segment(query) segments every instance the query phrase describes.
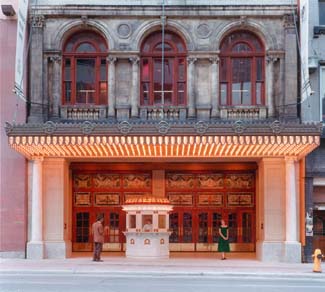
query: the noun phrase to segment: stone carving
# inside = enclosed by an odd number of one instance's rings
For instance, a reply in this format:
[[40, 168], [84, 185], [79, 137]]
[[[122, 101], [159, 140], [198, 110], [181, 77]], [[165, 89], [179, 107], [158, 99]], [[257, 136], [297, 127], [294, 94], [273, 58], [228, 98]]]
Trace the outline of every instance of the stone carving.
[[92, 123], [88, 121], [86, 121], [82, 123], [81, 127], [83, 134], [90, 134], [93, 130], [95, 127], [96, 126]]
[[277, 120], [273, 122], [270, 126], [271, 130], [272, 128], [273, 133], [278, 134], [282, 132], [283, 128], [283, 127], [280, 121]]
[[57, 127], [56, 123], [55, 123], [51, 121], [46, 121], [48, 122], [44, 123], [43, 127], [41, 128], [43, 128], [43, 132], [45, 132], [47, 134], [51, 134], [55, 132], [57, 128]]
[[5, 130], [6, 134], [7, 134], [11, 133], [13, 129], [13, 125], [8, 122], [5, 122]]
[[129, 24], [123, 23], [119, 25], [117, 29], [118, 34], [120, 37], [121, 38], [128, 38], [131, 34], [132, 33], [131, 26]]
[[107, 59], [107, 63], [108, 61], [110, 65], [114, 65], [117, 60], [117, 58], [112, 56], [108, 56], [110, 57], [107, 57], [106, 61]]
[[83, 26], [87, 26], [88, 24], [88, 16], [86, 15], [82, 15], [81, 18], [81, 20], [83, 24]]
[[209, 58], [209, 61], [213, 64], [219, 64], [219, 60], [220, 60], [218, 56], [213, 57]]
[[118, 126], [119, 131], [124, 135], [126, 135], [131, 131], [132, 127], [132, 125], [127, 121], [123, 121], [119, 123]]
[[45, 22], [45, 17], [42, 15], [33, 15], [31, 18], [32, 27], [38, 28], [42, 28]]
[[61, 56], [57, 55], [53, 55], [49, 57], [50, 62], [57, 63], [61, 63], [61, 58], [62, 60]]
[[235, 122], [233, 126], [233, 128], [234, 132], [238, 134], [242, 134], [245, 130], [246, 128], [243, 121], [239, 120]]
[[197, 60], [197, 58], [193, 57], [187, 57], [187, 60], [188, 64], [194, 64]]
[[208, 24], [202, 23], [203, 24], [199, 24], [196, 29], [196, 34], [197, 32], [198, 37], [203, 39], [207, 38], [211, 35], [212, 31], [209, 26]]
[[164, 121], [160, 121], [158, 125], [157, 126], [158, 131], [159, 133], [165, 135], [163, 134], [167, 134], [167, 132], [168, 132], [170, 128], [170, 124], [168, 122]]
[[196, 132], [199, 134], [203, 134], [206, 133], [209, 127], [209, 124], [207, 122], [203, 121], [198, 121], [195, 125]]

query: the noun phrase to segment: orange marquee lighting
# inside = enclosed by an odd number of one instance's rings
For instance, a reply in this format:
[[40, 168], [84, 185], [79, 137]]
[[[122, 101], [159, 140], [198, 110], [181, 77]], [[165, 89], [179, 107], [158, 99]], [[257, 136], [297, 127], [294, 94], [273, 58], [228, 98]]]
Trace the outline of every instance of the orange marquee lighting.
[[107, 157], [121, 158], [130, 157], [189, 157], [193, 158], [214, 157], [224, 157], [228, 158], [235, 157], [279, 157], [288, 156], [303, 157], [320, 145], [320, 136], [264, 136], [260, 135], [258, 136], [171, 136], [167, 137], [159, 136], [134, 136], [130, 137], [118, 136], [21, 136], [9, 137], [9, 143], [11, 147], [29, 159], [36, 157], [94, 158]]

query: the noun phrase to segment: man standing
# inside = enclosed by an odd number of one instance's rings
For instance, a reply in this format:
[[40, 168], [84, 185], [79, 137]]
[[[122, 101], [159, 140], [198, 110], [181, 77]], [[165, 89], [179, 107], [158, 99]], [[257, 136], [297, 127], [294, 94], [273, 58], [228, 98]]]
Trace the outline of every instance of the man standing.
[[99, 215], [97, 218], [97, 220], [92, 226], [92, 231], [94, 243], [94, 248], [93, 261], [97, 261], [102, 262], [102, 260], [100, 258], [101, 253], [103, 244], [104, 242], [104, 230], [103, 225], [104, 219], [103, 215]]

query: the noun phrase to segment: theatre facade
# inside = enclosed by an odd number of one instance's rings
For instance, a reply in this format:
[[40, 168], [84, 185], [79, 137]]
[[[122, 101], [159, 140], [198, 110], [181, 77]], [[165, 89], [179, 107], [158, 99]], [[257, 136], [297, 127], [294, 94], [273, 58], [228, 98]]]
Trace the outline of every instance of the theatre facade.
[[167, 198], [173, 207], [169, 214], [169, 251], [212, 252], [217, 251], [218, 231], [221, 218], [229, 224], [229, 238], [232, 251], [255, 252], [259, 260], [266, 261], [300, 262], [305, 235], [305, 156], [319, 146], [321, 126], [317, 124], [302, 124], [299, 120], [297, 46], [295, 27], [296, 16], [291, 1], [263, 1], [257, 6], [254, 1], [245, 1], [229, 6], [221, 1], [214, 5], [210, 3], [172, 4], [162, 6], [160, 1], [150, 1], [152, 5], [144, 5], [141, 0], [137, 5], [118, 5], [111, 1], [96, 1], [91, 5], [66, 1], [66, 5], [53, 5], [51, 1], [39, 0], [36, 6], [30, 5], [31, 44], [29, 58], [29, 106], [26, 124], [6, 123], [9, 145], [28, 159], [28, 231], [27, 258], [69, 258], [73, 252], [92, 251], [92, 237], [90, 229], [98, 214], [104, 214], [104, 225], [108, 227], [105, 237], [104, 252], [125, 252], [126, 215], [122, 208], [127, 200], [153, 196]]

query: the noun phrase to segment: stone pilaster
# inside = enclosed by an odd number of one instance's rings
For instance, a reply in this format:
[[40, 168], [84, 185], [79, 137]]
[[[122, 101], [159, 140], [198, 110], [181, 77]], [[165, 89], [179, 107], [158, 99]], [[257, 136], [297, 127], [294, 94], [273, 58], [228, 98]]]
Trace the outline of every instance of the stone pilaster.
[[301, 262], [301, 245], [298, 241], [298, 223], [297, 202], [298, 192], [296, 186], [296, 178], [295, 163], [295, 159], [291, 158], [286, 158], [285, 162], [286, 180], [286, 195], [285, 193], [286, 201], [286, 218], [285, 222], [286, 236], [284, 250], [284, 257], [286, 262]]
[[52, 118], [55, 118], [54, 119], [59, 117], [59, 110], [61, 99], [61, 56], [59, 55], [54, 55], [49, 58], [53, 65], [53, 69], [52, 74], [53, 72], [52, 87], [52, 98], [53, 96], [52, 105], [53, 108], [52, 113]]
[[267, 101], [266, 99], [266, 104], [268, 108], [268, 117], [274, 117], [275, 113], [275, 102], [274, 97], [275, 99], [274, 93], [274, 89], [273, 89], [275, 85], [274, 82], [274, 73], [275, 75], [274, 68], [274, 64], [279, 61], [279, 57], [269, 52], [266, 58], [266, 78], [265, 83], [266, 81], [266, 95]]
[[43, 28], [45, 20], [44, 16], [40, 15], [34, 15], [31, 19], [31, 29], [32, 31], [31, 36], [30, 59], [30, 67], [31, 69], [29, 73], [30, 77], [29, 79], [30, 81], [30, 113], [28, 118], [28, 122], [35, 123], [43, 122], [45, 119], [45, 111], [47, 108], [46, 103], [43, 99]]
[[115, 110], [116, 102], [116, 79], [115, 70], [116, 72], [115, 64], [118, 58], [110, 56], [107, 59], [108, 63], [109, 61], [108, 72], [108, 116], [111, 117], [115, 117], [115, 113], [116, 109]]
[[219, 61], [219, 57], [213, 57], [209, 59], [211, 63], [211, 96], [212, 108], [211, 117], [219, 117], [220, 113], [219, 112], [219, 105], [218, 107], [219, 101], [219, 66], [218, 68]]
[[188, 74], [188, 81], [187, 85], [188, 99], [188, 117], [195, 117], [196, 113], [195, 102], [195, 67], [194, 63], [198, 60], [197, 59], [192, 57], [189, 57], [187, 58], [188, 66], [187, 70]]
[[30, 239], [27, 245], [27, 258], [32, 259], [43, 259], [44, 257], [43, 227], [43, 198], [42, 196], [43, 192], [42, 188], [43, 184], [43, 177], [42, 172], [43, 164], [42, 166], [43, 158], [37, 158], [33, 160], [32, 171], [32, 179], [31, 202], [31, 230]]
[[132, 64], [132, 80], [131, 99], [131, 117], [138, 117], [139, 113], [138, 107], [139, 95], [139, 61], [140, 61], [139, 57], [131, 57], [133, 58], [129, 58], [129, 59]]
[[284, 94], [285, 101], [284, 108], [284, 119], [297, 119], [297, 105], [298, 89], [297, 78], [298, 74], [297, 59], [297, 43], [295, 25], [294, 20], [292, 15], [286, 15], [284, 19], [285, 47], [285, 79], [283, 79], [285, 83], [284, 86], [285, 89]]
[[71, 205], [69, 185], [69, 166], [65, 159], [61, 158], [46, 158], [43, 163], [43, 176], [44, 180], [43, 187], [43, 202], [44, 210], [48, 210], [43, 214], [44, 222], [43, 226], [44, 238], [43, 237], [44, 243], [46, 258], [64, 258], [69, 257], [71, 250], [71, 238], [69, 235], [69, 230], [71, 230], [70, 222], [71, 210], [72, 206]]

